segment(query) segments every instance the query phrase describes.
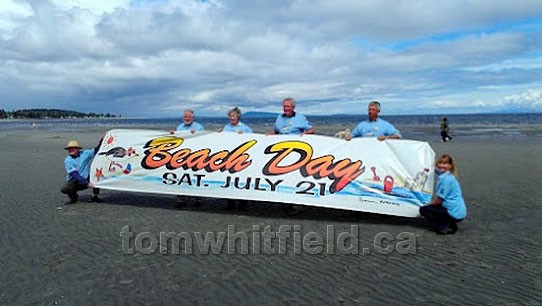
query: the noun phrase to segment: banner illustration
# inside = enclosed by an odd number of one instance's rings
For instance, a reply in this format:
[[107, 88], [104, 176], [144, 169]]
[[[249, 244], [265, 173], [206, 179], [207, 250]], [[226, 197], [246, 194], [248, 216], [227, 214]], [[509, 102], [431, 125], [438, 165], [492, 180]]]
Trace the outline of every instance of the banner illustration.
[[418, 208], [430, 202], [433, 187], [434, 153], [428, 143], [410, 140], [393, 140], [379, 141], [374, 138], [355, 138], [350, 141], [321, 135], [276, 135], [199, 132], [194, 134], [181, 132], [171, 135], [165, 131], [116, 129], [108, 132], [92, 164], [91, 181], [99, 188], [127, 191], [223, 198], [230, 198], [317, 206], [411, 217], [419, 216]]

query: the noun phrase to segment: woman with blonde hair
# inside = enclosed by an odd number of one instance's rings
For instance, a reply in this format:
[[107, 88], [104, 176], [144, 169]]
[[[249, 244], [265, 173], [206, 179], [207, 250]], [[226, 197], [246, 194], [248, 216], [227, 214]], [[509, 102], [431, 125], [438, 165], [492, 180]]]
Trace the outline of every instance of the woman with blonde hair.
[[230, 109], [227, 114], [229, 118], [230, 122], [227, 124], [222, 128], [217, 131], [221, 132], [224, 131], [233, 132], [240, 133], [238, 134], [245, 133], [252, 133], [252, 129], [245, 124], [240, 121], [241, 115], [241, 110], [237, 107], [233, 107], [235, 108]]
[[435, 161], [435, 172], [439, 175], [434, 197], [429, 205], [420, 208], [420, 214], [431, 224], [438, 234], [454, 234], [457, 230], [457, 223], [462, 221], [466, 217], [467, 211], [465, 202], [462, 196], [462, 192], [458, 181], [456, 177], [457, 173], [457, 168], [454, 159], [448, 154], [443, 154]]

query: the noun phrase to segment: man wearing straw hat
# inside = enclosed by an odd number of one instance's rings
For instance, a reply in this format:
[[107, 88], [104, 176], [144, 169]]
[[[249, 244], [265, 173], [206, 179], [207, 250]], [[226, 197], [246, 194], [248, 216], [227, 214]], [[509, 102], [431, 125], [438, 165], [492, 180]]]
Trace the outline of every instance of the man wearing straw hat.
[[61, 190], [61, 192], [68, 195], [70, 199], [69, 204], [73, 204], [77, 202], [78, 198], [77, 192], [89, 188], [93, 188], [93, 193], [91, 197], [91, 202], [101, 202], [101, 200], [98, 196], [99, 192], [99, 188], [94, 188], [94, 185], [89, 181], [90, 167], [91, 162], [94, 156], [98, 151], [101, 145], [103, 137], [94, 149], [90, 149], [84, 150], [76, 140], [70, 140], [65, 148], [68, 151], [68, 155], [65, 159], [64, 163], [67, 174], [67, 181]]

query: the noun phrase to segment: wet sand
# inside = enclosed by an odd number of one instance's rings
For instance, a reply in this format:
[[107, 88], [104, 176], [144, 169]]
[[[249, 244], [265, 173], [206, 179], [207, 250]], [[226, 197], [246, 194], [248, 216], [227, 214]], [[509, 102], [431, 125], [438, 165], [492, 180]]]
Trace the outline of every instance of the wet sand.
[[[89, 304], [190, 304], [275, 305], [279, 304], [306, 305], [348, 304], [487, 305], [539, 305], [542, 300], [542, 232], [540, 225], [541, 209], [542, 137], [473, 138], [457, 139], [452, 143], [430, 142], [436, 153], [450, 153], [458, 160], [459, 178], [468, 207], [468, 216], [455, 235], [439, 236], [432, 232], [424, 220], [310, 207], [297, 216], [287, 216], [283, 205], [250, 201], [245, 211], [227, 211], [225, 200], [204, 198], [201, 207], [195, 207], [190, 198], [183, 208], [177, 208], [175, 196], [132, 193], [102, 190], [103, 203], [90, 203], [90, 191], [81, 192], [79, 204], [64, 205], [67, 199], [59, 190], [64, 180], [63, 160], [66, 152], [62, 149], [69, 139], [78, 139], [85, 147], [92, 147], [105, 129], [85, 132], [12, 131], [1, 137], [0, 248], [4, 254], [0, 260], [0, 304], [50, 304], [66, 305]], [[193, 254], [161, 254], [159, 250], [147, 255], [137, 251], [130, 255], [123, 247], [120, 233], [126, 225], [135, 236], [146, 231], [157, 236], [161, 232], [188, 233], [227, 232], [228, 224], [251, 238], [253, 232], [270, 226], [275, 232], [283, 225], [299, 226], [302, 235], [313, 231], [325, 237], [328, 226], [333, 226], [335, 233], [351, 232], [352, 226], [359, 228], [359, 248], [369, 249], [370, 254], [328, 254], [325, 250], [317, 254], [306, 252], [294, 253], [293, 239], [286, 239], [286, 254], [266, 254], [263, 246], [260, 254], [240, 254], [243, 247], [239, 241], [233, 254], [228, 254], [227, 246], [218, 254], [202, 254], [194, 245]], [[416, 254], [383, 254], [375, 249], [374, 240], [383, 231], [395, 238], [402, 232], [414, 234]], [[394, 241], [384, 240], [384, 247], [394, 245]], [[269, 247], [279, 250], [276, 239]]]

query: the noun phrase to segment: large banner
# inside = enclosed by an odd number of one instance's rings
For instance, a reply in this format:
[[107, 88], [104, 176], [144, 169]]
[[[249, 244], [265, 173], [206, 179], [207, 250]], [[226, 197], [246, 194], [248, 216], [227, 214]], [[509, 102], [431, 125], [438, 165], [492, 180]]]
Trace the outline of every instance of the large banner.
[[264, 201], [307, 205], [412, 217], [419, 216], [419, 207], [428, 204], [432, 196], [434, 152], [427, 143], [413, 140], [393, 140], [379, 141], [374, 138], [356, 138], [349, 141], [342, 139], [317, 135], [276, 135], [205, 132], [169, 134], [165, 131], [116, 129], [108, 132], [91, 166], [91, 181], [99, 188], [128, 191]]

